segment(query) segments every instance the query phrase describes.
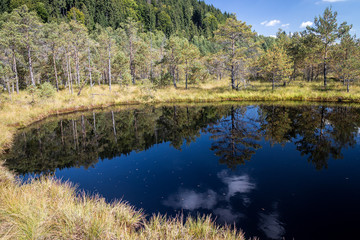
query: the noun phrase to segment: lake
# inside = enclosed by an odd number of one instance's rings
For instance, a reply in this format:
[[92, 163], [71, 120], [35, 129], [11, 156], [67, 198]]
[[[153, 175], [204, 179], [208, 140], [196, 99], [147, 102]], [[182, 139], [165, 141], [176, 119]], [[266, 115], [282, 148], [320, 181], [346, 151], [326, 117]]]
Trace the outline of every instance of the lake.
[[343, 105], [283, 105], [226, 103], [221, 105], [135, 106], [111, 108], [102, 111], [86, 112], [48, 119], [19, 131], [12, 147], [6, 155], [6, 165], [24, 180], [42, 174], [51, 174], [64, 180], [69, 180], [88, 193], [98, 193], [110, 201], [121, 199], [142, 210], [149, 216], [158, 213], [174, 216], [180, 213], [187, 215], [212, 214], [218, 224], [233, 224], [244, 231], [247, 237], [257, 236], [261, 239], [353, 239], [357, 234], [360, 212], [360, 108]]

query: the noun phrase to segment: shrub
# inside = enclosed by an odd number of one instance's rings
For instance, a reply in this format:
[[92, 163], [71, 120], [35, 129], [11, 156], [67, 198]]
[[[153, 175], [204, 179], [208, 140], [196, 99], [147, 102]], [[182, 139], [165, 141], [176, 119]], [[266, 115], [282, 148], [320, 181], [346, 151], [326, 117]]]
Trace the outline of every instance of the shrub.
[[54, 87], [48, 82], [46, 82], [40, 85], [38, 93], [41, 98], [48, 98], [54, 95], [56, 91]]

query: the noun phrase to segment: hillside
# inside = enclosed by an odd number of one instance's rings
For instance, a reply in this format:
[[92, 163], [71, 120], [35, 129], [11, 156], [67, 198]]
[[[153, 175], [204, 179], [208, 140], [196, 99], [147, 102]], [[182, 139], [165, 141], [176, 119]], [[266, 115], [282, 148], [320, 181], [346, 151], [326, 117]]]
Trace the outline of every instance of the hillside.
[[95, 30], [96, 23], [104, 27], [110, 26], [115, 29], [121, 26], [129, 17], [141, 22], [146, 31], [162, 30], [168, 36], [175, 33], [189, 38], [200, 35], [209, 36], [213, 31], [217, 29], [218, 24], [224, 23], [230, 15], [222, 12], [218, 9], [202, 1], [192, 0], [56, 0], [52, 1], [42, 0], [3, 0], [0, 4], [0, 13], [6, 12], [10, 12], [24, 4], [28, 6], [30, 10], [35, 10], [44, 22], [58, 21], [64, 18], [68, 18], [72, 16], [71, 11], [74, 7], [81, 11], [78, 16], [83, 19], [86, 26], [89, 30]]

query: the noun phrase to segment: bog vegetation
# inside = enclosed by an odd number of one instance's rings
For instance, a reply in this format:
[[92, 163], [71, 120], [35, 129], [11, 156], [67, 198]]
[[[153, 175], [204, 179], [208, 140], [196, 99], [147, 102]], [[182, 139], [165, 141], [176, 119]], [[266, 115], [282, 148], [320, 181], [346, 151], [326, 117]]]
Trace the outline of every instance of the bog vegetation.
[[330, 8], [326, 9], [322, 15], [314, 19], [314, 25], [301, 32], [289, 33], [279, 30], [276, 38], [262, 36], [253, 31], [250, 25], [238, 20], [236, 16], [221, 11], [200, 1], [193, 0], [169, 1], [164, 0], [154, 1], [137, 0], [111, 1], [107, 0], [87, 1], [79, 1], [7, 0], [0, 3], [0, 76], [3, 96], [6, 91], [9, 99], [14, 94], [25, 88], [31, 95], [40, 90], [44, 96], [50, 96], [53, 92], [51, 88], [58, 90], [66, 89], [69, 93], [80, 95], [83, 88], [107, 84], [110, 92], [113, 84], [123, 86], [145, 84], [155, 90], [167, 85], [184, 88], [211, 80], [230, 79], [228, 86], [235, 90], [242, 90], [254, 86], [255, 82], [271, 82], [273, 91], [276, 87], [285, 87], [295, 81], [312, 82], [323, 82], [324, 89], [327, 89], [329, 81], [342, 83], [345, 87], [339, 88], [349, 92], [359, 77], [360, 61], [359, 40], [351, 34], [351, 24], [337, 22], [337, 13]]

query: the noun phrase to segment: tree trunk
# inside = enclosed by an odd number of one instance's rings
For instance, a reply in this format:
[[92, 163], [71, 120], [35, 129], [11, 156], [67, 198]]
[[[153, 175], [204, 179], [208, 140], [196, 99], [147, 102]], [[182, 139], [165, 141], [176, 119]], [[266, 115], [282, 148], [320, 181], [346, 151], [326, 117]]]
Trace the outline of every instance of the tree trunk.
[[132, 84], [134, 85], [136, 84], [135, 73], [134, 56], [133, 47], [133, 43], [131, 37], [130, 40], [129, 44], [130, 56], [130, 71], [132, 78]]
[[172, 70], [173, 84], [175, 88], [177, 88], [176, 79], [176, 75], [175, 71], [176, 73], [175, 67], [171, 67], [174, 68]]
[[135, 66], [133, 61], [131, 61], [130, 67], [132, 79], [132, 84], [135, 85], [136, 84], [135, 71]]
[[69, 62], [67, 50], [66, 49], [65, 56], [66, 61], [66, 65], [67, 79], [68, 77], [67, 83], [69, 90], [70, 93], [72, 94], [70, 83], [70, 79], [69, 68]]
[[324, 86], [326, 89], [327, 85], [327, 44], [325, 47], [324, 65]]
[[9, 93], [10, 100], [12, 100], [12, 97], [10, 87], [9, 79], [7, 78], [6, 84], [7, 84], [8, 93]]
[[235, 67], [233, 63], [231, 66], [231, 85], [233, 90], [236, 89], [235, 84]]
[[29, 69], [30, 75], [31, 83], [34, 87], [36, 85], [33, 73], [32, 61], [31, 54], [31, 49], [29, 45], [27, 45], [28, 57], [29, 65]]
[[55, 52], [53, 52], [53, 62], [55, 75], [56, 85], [57, 91], [59, 91], [58, 77], [56, 65], [56, 61]]
[[275, 86], [275, 75], [273, 72], [272, 85], [272, 89], [274, 92]]
[[79, 50], [75, 49], [75, 55], [76, 59], [75, 57], [76, 65], [76, 77], [77, 85], [80, 85], [80, 77], [79, 62], [78, 51]]
[[111, 79], [112, 81], [111, 77], [112, 79], [111, 72], [111, 42], [109, 42], [108, 49], [108, 70], [109, 86], [109, 90], [111, 93]]
[[347, 92], [349, 92], [349, 82], [350, 82], [348, 78], [347, 80]]
[[16, 57], [14, 49], [13, 51], [13, 69], [15, 74], [16, 86], [16, 91], [18, 95], [19, 93], [19, 81], [17, 69]]
[[185, 78], [187, 79], [185, 79], [186, 85], [186, 89], [188, 89], [188, 69], [186, 68]]
[[70, 82], [71, 94], [73, 94], [73, 83], [72, 78], [71, 63], [71, 58], [69, 58], [69, 70]]
[[88, 60], [89, 64], [88, 69], [89, 67], [89, 73], [90, 87], [92, 88], [93, 85], [92, 80], [92, 73], [91, 62], [91, 58], [90, 45], [88, 48]]

